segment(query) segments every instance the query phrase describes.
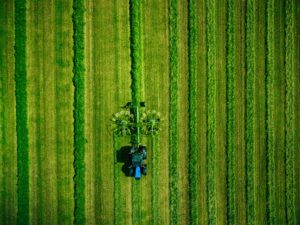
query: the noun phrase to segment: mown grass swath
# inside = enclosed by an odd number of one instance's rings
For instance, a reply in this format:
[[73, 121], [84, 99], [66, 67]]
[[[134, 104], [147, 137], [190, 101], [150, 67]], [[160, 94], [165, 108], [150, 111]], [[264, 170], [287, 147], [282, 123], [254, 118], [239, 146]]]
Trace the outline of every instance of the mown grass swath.
[[175, 225], [178, 224], [178, 75], [179, 71], [178, 66], [178, 28], [178, 0], [169, 0], [169, 42], [170, 72], [169, 77], [170, 75], [170, 116], [169, 114], [170, 122], [169, 128], [170, 132], [170, 141], [169, 148], [170, 156], [169, 161], [170, 189], [170, 223]]
[[21, 225], [29, 224], [29, 180], [28, 149], [28, 139], [27, 116], [27, 93], [26, 70], [26, 0], [16, 0], [15, 5], [15, 73], [16, 91], [15, 89], [16, 99], [16, 119], [17, 141], [17, 169], [18, 175], [17, 184], [18, 204], [17, 223]]
[[198, 188], [198, 164], [197, 131], [196, 127], [197, 127], [197, 82], [196, 76], [197, 76], [196, 68], [197, 60], [197, 32], [196, 9], [196, 0], [188, 0], [188, 30], [189, 34], [188, 38], [189, 50], [188, 54], [189, 60], [189, 144], [190, 148], [189, 155], [189, 181], [190, 185], [189, 189], [190, 215], [190, 224], [198, 224]]
[[74, 44], [74, 66], [73, 70], [74, 76], [73, 81], [75, 89], [74, 100], [74, 136], [74, 166], [75, 170], [74, 181], [74, 195], [75, 201], [74, 220], [74, 224], [79, 225], [85, 224], [85, 180], [85, 169], [84, 156], [85, 144], [84, 121], [84, 76], [85, 72], [84, 61], [84, 13], [85, 9], [84, 0], [73, 0], [73, 26], [74, 32], [73, 36]]
[[286, 46], [286, 60], [286, 104], [285, 108], [286, 130], [286, 140], [285, 144], [286, 156], [286, 194], [287, 216], [287, 224], [291, 225], [295, 224], [295, 173], [294, 175], [295, 167], [294, 163], [295, 157], [295, 107], [294, 109], [295, 101], [295, 96], [294, 73], [294, 48], [295, 50], [294, 41], [295, 22], [294, 15], [294, 0], [287, 0], [286, 3], [286, 38], [285, 42]]
[[207, 106], [207, 165], [207, 192], [208, 200], [207, 198], [208, 208], [208, 224], [216, 224], [216, 182], [215, 178], [216, 148], [216, 136], [215, 132], [216, 128], [216, 67], [215, 69], [216, 45], [216, 4], [215, 0], [207, 0], [206, 3], [206, 9], [207, 13], [206, 17], [207, 49]]
[[247, 187], [246, 191], [247, 213], [247, 224], [255, 224], [255, 215], [254, 198], [255, 200], [254, 191], [254, 90], [255, 56], [255, 35], [254, 12], [254, 0], [247, 0], [246, 5], [246, 175], [246, 181]]
[[234, 78], [235, 66], [234, 68], [235, 60], [235, 54], [234, 50], [235, 42], [235, 24], [236, 26], [235, 1], [233, 0], [228, 0], [227, 5], [228, 3], [227, 40], [227, 101], [227, 161], [227, 185], [228, 207], [227, 213], [228, 215], [228, 224], [236, 224], [236, 212], [235, 189], [235, 159], [236, 161], [235, 152], [235, 146], [234, 141], [235, 137], [235, 133], [234, 120], [235, 122], [234, 113]]
[[130, 0], [130, 45], [131, 67], [131, 77], [132, 81], [131, 85], [132, 95], [132, 102], [135, 106], [139, 104], [140, 100], [140, 90], [141, 68], [141, 62], [142, 58], [141, 51], [141, 42], [140, 21], [140, 1], [138, 0]]
[[[140, 18], [141, 14], [140, 9], [141, 5], [139, 0], [130, 0], [129, 4], [130, 20], [130, 46], [131, 68], [131, 77], [132, 81], [131, 85], [132, 97], [132, 102], [134, 106], [139, 105], [140, 101], [140, 90], [141, 68], [141, 43], [140, 22]], [[132, 189], [132, 220], [133, 224], [141, 224], [141, 218], [140, 195], [140, 183], [134, 179]]]
[[274, 96], [273, 91], [274, 75], [275, 71], [274, 68], [276, 63], [274, 57], [275, 52], [274, 35], [275, 37], [274, 28], [275, 24], [274, 13], [274, 0], [268, 0], [267, 5], [267, 82], [267, 131], [268, 135], [267, 140], [267, 185], [267, 204], [268, 224], [275, 224], [276, 220], [275, 211], [275, 164], [274, 139], [274, 118], [273, 114], [274, 110]]

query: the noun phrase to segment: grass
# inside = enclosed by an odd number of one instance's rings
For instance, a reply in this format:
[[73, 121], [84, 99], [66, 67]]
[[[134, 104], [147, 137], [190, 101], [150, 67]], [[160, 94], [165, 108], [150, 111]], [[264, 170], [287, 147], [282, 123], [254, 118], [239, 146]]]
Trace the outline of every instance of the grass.
[[15, 92], [16, 98], [16, 119], [17, 141], [17, 165], [18, 179], [17, 183], [18, 207], [17, 224], [24, 225], [29, 224], [29, 176], [28, 153], [28, 139], [27, 116], [27, 93], [26, 70], [26, 4], [26, 0], [15, 0], [15, 33], [18, 34], [15, 39], [15, 78], [16, 88]]
[[235, 26], [236, 22], [235, 5], [235, 0], [230, 0], [226, 3], [228, 4], [227, 37], [227, 184], [228, 206], [227, 216], [229, 224], [236, 224], [236, 200], [235, 191], [236, 193], [235, 184], [236, 184], [235, 177], [235, 163], [236, 159], [235, 154], [235, 142], [234, 144], [235, 132], [234, 122], [235, 118], [234, 107], [235, 96], [234, 89], [235, 89], [234, 82], [235, 64], [235, 55], [234, 51], [235, 41]]
[[196, 67], [197, 61], [197, 35], [196, 12], [196, 2], [193, 0], [188, 0], [188, 27], [189, 37], [188, 41], [189, 47], [189, 144], [190, 148], [189, 157], [189, 182], [190, 186], [189, 188], [190, 224], [198, 224], [199, 213], [198, 204], [198, 167], [197, 163], [198, 159], [197, 136], [197, 87], [196, 83], [197, 73]]
[[267, 206], [268, 224], [275, 224], [276, 219], [275, 212], [275, 163], [274, 140], [274, 124], [273, 126], [274, 118], [273, 114], [274, 112], [274, 96], [273, 92], [274, 88], [274, 72], [275, 74], [274, 68], [276, 63], [274, 57], [275, 53], [274, 36], [275, 36], [274, 29], [275, 22], [274, 17], [274, 0], [268, 0], [267, 5], [267, 82], [267, 131], [268, 135], [267, 140], [267, 151], [268, 149], [267, 158], [267, 178], [268, 182], [267, 187]]
[[74, 76], [73, 80], [75, 89], [74, 98], [74, 167], [75, 171], [74, 180], [74, 196], [75, 200], [74, 219], [74, 224], [79, 225], [85, 224], [85, 180], [85, 165], [84, 161], [85, 141], [84, 122], [85, 124], [85, 111], [84, 107], [85, 103], [84, 92], [85, 94], [84, 85], [84, 77], [85, 73], [84, 58], [84, 22], [85, 0], [74, 0], [73, 5], [74, 12], [73, 13], [73, 26], [74, 32], [73, 36], [74, 42], [74, 66], [73, 70]]
[[210, 0], [206, 2], [207, 17], [206, 20], [207, 46], [207, 109], [207, 115], [208, 113], [207, 122], [207, 188], [208, 220], [208, 224], [212, 225], [216, 224], [216, 179], [215, 181], [216, 171], [215, 165], [216, 159], [216, 135], [215, 133], [216, 127], [216, 69], [214, 63], [215, 63], [216, 49], [216, 24], [215, 19], [216, 7], [216, 3], [214, 0]]
[[159, 201], [159, 190], [160, 192], [159, 183], [159, 178], [160, 172], [159, 174], [160, 167], [160, 163], [161, 161], [159, 155], [160, 155], [159, 144], [159, 137], [153, 136], [151, 139], [152, 153], [153, 151], [152, 158], [152, 188], [152, 213], [153, 225], [157, 225], [161, 224], [160, 213], [159, 206], [160, 208]]
[[120, 172], [120, 167], [117, 163], [116, 158], [116, 154], [119, 149], [121, 145], [120, 144], [119, 138], [114, 134], [113, 135], [113, 139], [114, 159], [114, 223], [115, 225], [122, 224], [122, 213], [121, 215], [122, 209], [122, 198], [121, 191]]
[[246, 181], [247, 185], [247, 189], [246, 193], [247, 197], [247, 224], [254, 224], [255, 220], [254, 194], [254, 87], [255, 65], [255, 53], [254, 40], [255, 36], [254, 19], [254, 0], [248, 0], [246, 4], [247, 5], [246, 18], [246, 81], [246, 167], [247, 179]]
[[291, 225], [295, 224], [295, 173], [294, 175], [295, 167], [294, 163], [295, 157], [295, 116], [294, 112], [295, 96], [294, 69], [293, 71], [294, 61], [293, 55], [295, 47], [294, 46], [294, 32], [295, 28], [294, 19], [294, 0], [287, 0], [286, 3], [286, 38], [285, 42], [286, 46], [286, 54], [285, 58], [286, 64], [286, 109], [285, 113], [286, 125], [286, 138], [285, 145], [286, 153], [285, 157], [286, 161], [286, 194], [287, 220], [287, 224]]
[[175, 225], [178, 224], [178, 160], [178, 74], [179, 70], [178, 65], [179, 62], [178, 55], [178, 0], [171, 0], [169, 3], [169, 43], [170, 70], [169, 74], [170, 80], [170, 110], [169, 114], [170, 122], [169, 128], [170, 132], [169, 161], [170, 187], [170, 223]]

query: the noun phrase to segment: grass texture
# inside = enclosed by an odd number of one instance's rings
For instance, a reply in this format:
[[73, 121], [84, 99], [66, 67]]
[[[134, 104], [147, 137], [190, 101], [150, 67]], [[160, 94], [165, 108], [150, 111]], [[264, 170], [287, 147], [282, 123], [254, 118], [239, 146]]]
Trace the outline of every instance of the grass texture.
[[74, 44], [74, 66], [73, 70], [74, 76], [73, 80], [75, 88], [74, 101], [74, 167], [75, 171], [74, 180], [74, 196], [75, 200], [74, 219], [74, 225], [81, 225], [85, 224], [85, 180], [85, 169], [84, 156], [85, 148], [84, 117], [85, 113], [84, 104], [84, 92], [85, 94], [84, 85], [84, 77], [85, 73], [84, 58], [84, 24], [85, 0], [73, 0], [73, 7], [74, 10], [73, 15], [73, 26], [74, 32], [73, 36]]

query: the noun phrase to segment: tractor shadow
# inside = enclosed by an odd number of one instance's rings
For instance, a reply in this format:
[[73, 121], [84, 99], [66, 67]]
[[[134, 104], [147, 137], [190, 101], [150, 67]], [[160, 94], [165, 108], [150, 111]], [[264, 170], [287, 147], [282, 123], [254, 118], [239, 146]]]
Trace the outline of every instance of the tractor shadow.
[[130, 160], [129, 154], [132, 147], [130, 146], [125, 146], [121, 147], [118, 151], [117, 149], [116, 159], [117, 163], [124, 163], [122, 167], [122, 172], [123, 172], [125, 176], [130, 177], [128, 174], [128, 167], [130, 164], [131, 163]]

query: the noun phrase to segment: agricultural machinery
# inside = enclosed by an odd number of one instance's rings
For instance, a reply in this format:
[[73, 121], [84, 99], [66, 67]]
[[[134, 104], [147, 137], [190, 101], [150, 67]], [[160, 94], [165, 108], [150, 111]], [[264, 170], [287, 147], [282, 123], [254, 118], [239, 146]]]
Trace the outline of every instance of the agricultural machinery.
[[160, 115], [157, 111], [153, 110], [144, 110], [145, 106], [145, 102], [141, 102], [137, 105], [134, 105], [130, 102], [123, 107], [123, 110], [115, 114], [112, 119], [114, 126], [114, 134], [119, 137], [124, 136], [131, 136], [131, 144], [130, 149], [127, 154], [125, 163], [126, 169], [126, 174], [129, 176], [133, 176], [137, 179], [141, 179], [141, 175], [146, 175], [147, 171], [147, 166], [144, 162], [147, 157], [147, 150], [146, 146], [142, 145], [141, 142], [142, 136], [153, 136], [158, 134], [160, 130], [161, 120]]

